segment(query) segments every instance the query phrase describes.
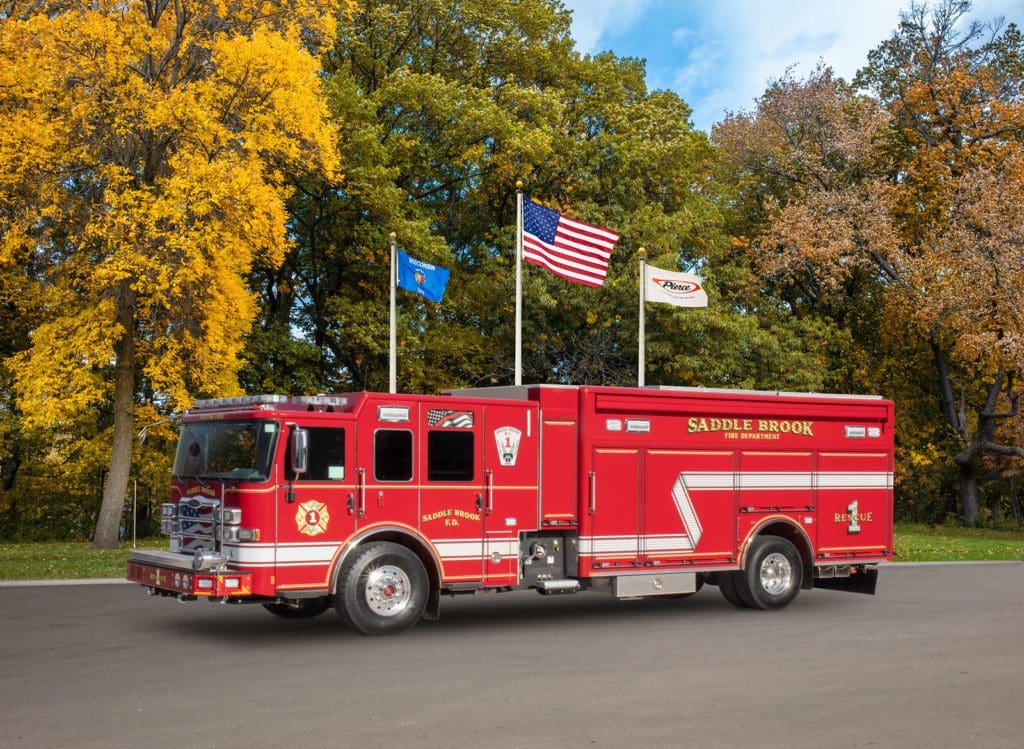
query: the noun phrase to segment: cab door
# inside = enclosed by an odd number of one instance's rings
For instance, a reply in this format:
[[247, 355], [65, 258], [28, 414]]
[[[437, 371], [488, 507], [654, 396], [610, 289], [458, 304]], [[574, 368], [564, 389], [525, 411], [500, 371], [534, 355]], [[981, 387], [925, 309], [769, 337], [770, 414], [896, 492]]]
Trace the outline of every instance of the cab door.
[[534, 405], [512, 402], [498, 403], [485, 406], [484, 415], [483, 443], [484, 491], [482, 514], [484, 538], [484, 581], [486, 585], [513, 585], [518, 582], [519, 570], [519, 531], [540, 528], [538, 472], [539, 463], [538, 410]]
[[445, 398], [423, 404], [419, 418], [421, 482], [420, 530], [436, 549], [442, 563], [442, 581], [447, 584], [475, 584], [482, 582], [484, 565], [483, 516], [485, 494], [482, 455], [482, 429], [483, 413], [481, 407]]
[[327, 588], [329, 566], [337, 547], [352, 533], [354, 526], [353, 517], [348, 508], [348, 500], [355, 487], [352, 468], [354, 461], [354, 429], [351, 423], [338, 425], [301, 426], [308, 434], [307, 470], [299, 475], [292, 472], [290, 431], [299, 428], [293, 424], [284, 430], [285, 437], [288, 441], [283, 468], [284, 480], [276, 489], [277, 543], [273, 545], [276, 588], [281, 591]]
[[357, 531], [364, 531], [376, 527], [391, 526], [415, 531], [418, 526], [419, 510], [419, 483], [421, 479], [421, 468], [418, 461], [415, 428], [419, 409], [416, 403], [405, 402], [398, 404], [385, 403], [373, 406], [368, 418], [360, 419], [353, 510]]

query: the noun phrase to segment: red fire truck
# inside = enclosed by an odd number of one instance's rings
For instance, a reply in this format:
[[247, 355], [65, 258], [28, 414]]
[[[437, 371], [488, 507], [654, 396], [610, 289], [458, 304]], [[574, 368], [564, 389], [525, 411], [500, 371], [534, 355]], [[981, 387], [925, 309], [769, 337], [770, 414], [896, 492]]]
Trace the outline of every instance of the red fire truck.
[[299, 397], [265, 395], [200, 401], [183, 418], [171, 485], [171, 502], [162, 506], [162, 531], [170, 535], [170, 551], [133, 551], [126, 575], [156, 595], [234, 603], [257, 602], [281, 617], [311, 617], [333, 606], [344, 621], [365, 634], [400, 632], [422, 618], [437, 619], [442, 596], [530, 588], [549, 595], [601, 590], [620, 598], [691, 595], [704, 584], [716, 585], [731, 605], [760, 609], [780, 608], [812, 586], [874, 594], [878, 563], [892, 558], [893, 404], [883, 398], [681, 388], [629, 388], [541, 385], [456, 391], [434, 396], [363, 393]]

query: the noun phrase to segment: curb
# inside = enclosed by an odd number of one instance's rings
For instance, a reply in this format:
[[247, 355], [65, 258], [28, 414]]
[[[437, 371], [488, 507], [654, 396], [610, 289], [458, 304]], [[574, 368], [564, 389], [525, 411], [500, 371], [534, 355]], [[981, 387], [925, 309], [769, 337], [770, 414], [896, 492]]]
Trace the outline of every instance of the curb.
[[18, 580], [0, 581], [0, 587], [25, 587], [48, 586], [83, 585], [131, 584], [135, 584], [130, 581], [120, 578], [87, 578], [83, 579], [45, 580]]
[[970, 566], [1001, 565], [1017, 565], [1024, 564], [1024, 562], [1017, 560], [964, 560], [960, 561], [951, 560], [947, 561], [924, 561], [902, 562], [895, 561], [891, 562], [880, 562], [879, 565], [883, 567], [910, 567], [951, 565]]

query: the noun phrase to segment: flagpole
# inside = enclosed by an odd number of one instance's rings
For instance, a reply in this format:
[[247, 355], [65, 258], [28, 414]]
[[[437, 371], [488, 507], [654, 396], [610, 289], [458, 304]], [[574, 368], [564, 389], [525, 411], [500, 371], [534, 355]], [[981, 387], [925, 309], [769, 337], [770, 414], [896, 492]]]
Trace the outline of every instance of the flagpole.
[[396, 342], [397, 337], [396, 326], [396, 233], [392, 231], [389, 236], [390, 240], [390, 303], [389, 326], [389, 393], [397, 393], [397, 365]]
[[515, 320], [515, 358], [514, 385], [518, 386], [522, 385], [522, 266], [523, 244], [523, 181], [516, 181], [517, 207], [516, 253], [516, 275], [515, 279], [516, 289]]
[[646, 249], [642, 247], [638, 249], [639, 269], [639, 319], [638, 342], [638, 387], [645, 387], [645, 298], [646, 276], [645, 268], [646, 260]]

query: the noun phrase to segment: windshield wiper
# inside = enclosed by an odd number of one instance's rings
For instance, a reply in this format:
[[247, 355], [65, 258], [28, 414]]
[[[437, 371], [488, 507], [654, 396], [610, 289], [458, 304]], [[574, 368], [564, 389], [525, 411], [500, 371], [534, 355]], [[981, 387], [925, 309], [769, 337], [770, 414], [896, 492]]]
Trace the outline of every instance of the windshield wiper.
[[193, 480], [200, 484], [205, 491], [212, 491], [211, 487], [198, 475], [172, 474], [174, 478], [183, 481]]

